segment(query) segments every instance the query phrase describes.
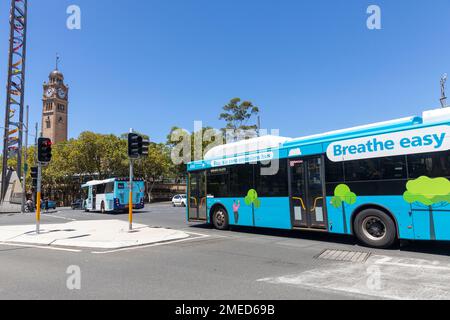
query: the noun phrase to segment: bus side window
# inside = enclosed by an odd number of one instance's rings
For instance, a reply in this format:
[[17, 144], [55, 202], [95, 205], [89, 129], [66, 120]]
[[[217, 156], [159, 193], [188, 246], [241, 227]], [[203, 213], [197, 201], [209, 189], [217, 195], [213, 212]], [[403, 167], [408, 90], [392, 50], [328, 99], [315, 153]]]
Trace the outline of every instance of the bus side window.
[[106, 188], [105, 184], [103, 184], [95, 186], [95, 194], [104, 194], [105, 192], [105, 188]]
[[[282, 160], [280, 161], [276, 160], [278, 164], [271, 163], [270, 165], [264, 165], [260, 163], [255, 167], [255, 180], [256, 188], [260, 197], [288, 197], [289, 192], [288, 189], [288, 178], [287, 161]], [[278, 166], [277, 170], [272, 171], [267, 168], [276, 168]]]
[[407, 179], [407, 172], [406, 157], [402, 156], [397, 157], [388, 157], [380, 159], [381, 165], [382, 179], [386, 180], [403, 179]]
[[339, 183], [344, 181], [344, 163], [342, 162], [333, 162], [328, 159], [327, 158], [326, 165], [326, 182], [329, 183]]
[[106, 194], [110, 194], [114, 192], [114, 183], [112, 182], [107, 184], [106, 185], [105, 192]]
[[207, 184], [207, 188], [208, 194], [213, 196], [217, 198], [226, 197], [227, 197], [228, 193], [228, 180], [229, 176], [227, 171], [224, 172], [226, 173], [220, 173], [216, 174], [214, 171], [210, 171], [209, 173], [208, 171]]
[[431, 178], [446, 177], [450, 177], [450, 152], [440, 152], [438, 153], [420, 154], [408, 156], [409, 179], [416, 179], [422, 176], [426, 176]]
[[255, 188], [254, 183], [254, 165], [248, 164], [238, 165], [230, 167], [230, 183], [229, 187], [230, 197], [246, 197], [249, 190]]

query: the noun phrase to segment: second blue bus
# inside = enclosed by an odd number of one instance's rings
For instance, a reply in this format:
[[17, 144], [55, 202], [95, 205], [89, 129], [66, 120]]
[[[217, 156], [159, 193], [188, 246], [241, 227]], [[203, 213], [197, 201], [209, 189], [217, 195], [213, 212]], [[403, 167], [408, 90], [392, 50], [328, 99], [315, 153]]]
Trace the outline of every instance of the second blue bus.
[[[129, 197], [129, 182], [127, 179], [114, 178], [100, 181], [91, 181], [83, 185], [82, 187], [84, 195], [84, 207], [86, 211], [107, 213], [124, 211], [128, 210], [130, 204]], [[132, 204], [134, 209], [143, 209], [145, 205], [145, 185], [143, 179], [135, 179], [133, 183], [133, 202]]]

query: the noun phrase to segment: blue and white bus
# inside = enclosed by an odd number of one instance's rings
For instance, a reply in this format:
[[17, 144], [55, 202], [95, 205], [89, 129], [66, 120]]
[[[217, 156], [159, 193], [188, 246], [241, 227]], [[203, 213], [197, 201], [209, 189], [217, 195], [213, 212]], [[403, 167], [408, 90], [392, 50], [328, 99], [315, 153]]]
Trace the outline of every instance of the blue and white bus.
[[188, 184], [188, 220], [192, 222], [207, 222], [219, 229], [226, 229], [231, 225], [286, 229], [312, 230], [339, 234], [354, 235], [367, 246], [382, 248], [391, 247], [398, 239], [421, 240], [450, 240], [450, 108], [427, 111], [421, 115], [295, 139], [269, 136], [243, 141], [213, 148], [205, 156], [205, 160], [188, 164], [189, 177]]
[[[86, 211], [100, 212], [104, 213], [126, 211], [129, 207], [129, 179], [120, 179], [115, 178], [101, 181], [91, 181], [82, 186], [84, 197], [84, 207]], [[135, 179], [133, 185], [133, 209], [143, 209], [145, 205], [144, 203], [145, 197], [145, 187], [143, 179]]]

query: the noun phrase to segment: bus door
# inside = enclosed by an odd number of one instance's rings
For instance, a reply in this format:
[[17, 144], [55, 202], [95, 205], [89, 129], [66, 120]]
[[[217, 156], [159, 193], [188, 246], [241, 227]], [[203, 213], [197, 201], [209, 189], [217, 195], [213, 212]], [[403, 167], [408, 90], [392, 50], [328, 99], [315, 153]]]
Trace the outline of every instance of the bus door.
[[93, 186], [92, 189], [92, 210], [95, 211], [96, 209], [96, 202], [97, 190], [97, 186]]
[[312, 157], [314, 158], [293, 159], [289, 159], [289, 166], [291, 214], [294, 227], [299, 228], [327, 229], [326, 202], [324, 183], [324, 169], [323, 164], [324, 162], [322, 157]]
[[207, 207], [206, 176], [206, 172], [190, 173], [189, 176], [189, 189], [188, 193], [189, 203], [189, 220], [207, 221]]

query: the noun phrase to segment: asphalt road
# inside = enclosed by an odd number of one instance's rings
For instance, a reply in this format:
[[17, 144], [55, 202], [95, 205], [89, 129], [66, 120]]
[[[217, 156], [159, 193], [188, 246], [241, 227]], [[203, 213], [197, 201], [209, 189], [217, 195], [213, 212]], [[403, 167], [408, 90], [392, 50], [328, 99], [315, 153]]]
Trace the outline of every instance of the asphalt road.
[[[192, 300], [219, 299], [393, 299], [450, 299], [450, 243], [407, 243], [393, 250], [373, 250], [358, 246], [352, 238], [316, 233], [240, 228], [225, 232], [216, 231], [205, 225], [186, 224], [184, 208], [173, 208], [168, 204], [153, 204], [135, 215], [135, 222], [151, 226], [170, 228], [200, 235], [186, 241], [120, 251], [112, 253], [93, 253], [91, 249], [79, 252], [0, 244], [0, 299], [187, 299]], [[74, 220], [127, 219], [127, 215], [110, 216], [66, 209], [43, 215], [43, 223], [61, 223]], [[328, 249], [371, 253], [365, 262], [346, 262], [320, 259], [316, 257]], [[0, 215], [0, 225], [33, 224], [34, 215]], [[78, 266], [81, 273], [80, 289], [70, 290], [67, 284], [71, 276], [67, 271], [70, 266]]]

